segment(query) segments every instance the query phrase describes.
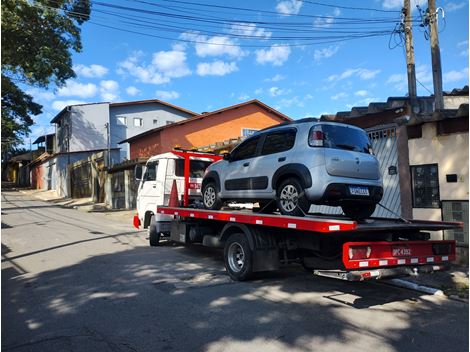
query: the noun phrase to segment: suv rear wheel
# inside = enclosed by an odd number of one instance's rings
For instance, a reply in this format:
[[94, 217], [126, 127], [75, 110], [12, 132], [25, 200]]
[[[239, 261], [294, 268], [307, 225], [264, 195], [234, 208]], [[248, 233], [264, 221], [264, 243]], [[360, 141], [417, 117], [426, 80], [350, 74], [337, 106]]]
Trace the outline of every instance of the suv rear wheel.
[[280, 184], [280, 185], [277, 189], [277, 205], [282, 215], [299, 216], [304, 216], [308, 211], [310, 207], [310, 204], [307, 199], [304, 191], [300, 183], [297, 179], [293, 178], [288, 178]]
[[375, 212], [376, 204], [359, 204], [357, 205], [345, 205], [341, 206], [343, 211], [346, 216], [352, 219], [357, 220], [363, 220], [370, 217], [373, 214], [374, 210]]
[[204, 185], [204, 186], [202, 190], [203, 202], [205, 208], [211, 210], [217, 210], [221, 209], [222, 205], [222, 199], [218, 198], [216, 186], [214, 182], [209, 182]]

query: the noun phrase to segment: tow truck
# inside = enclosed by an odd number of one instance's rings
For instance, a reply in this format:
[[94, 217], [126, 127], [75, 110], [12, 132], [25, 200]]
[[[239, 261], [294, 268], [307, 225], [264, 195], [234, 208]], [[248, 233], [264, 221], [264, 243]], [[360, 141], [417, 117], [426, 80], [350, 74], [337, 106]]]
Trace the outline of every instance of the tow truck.
[[[464, 225], [459, 222], [452, 222], [413, 220], [398, 218], [381, 218], [373, 217], [360, 222], [341, 216], [334, 215], [312, 214], [302, 217], [281, 215], [276, 213], [264, 214], [255, 208], [251, 209], [228, 207], [215, 211], [201, 209], [201, 202], [190, 202], [189, 192], [197, 187], [190, 180], [190, 160], [205, 158], [217, 160], [219, 156], [204, 153], [178, 150], [172, 152], [179, 158], [184, 159], [184, 187], [181, 201], [174, 182], [167, 205], [157, 205], [154, 210], [155, 228], [168, 230], [150, 238], [150, 245], [160, 245], [160, 239], [165, 237], [171, 241], [184, 244], [200, 244], [208, 247], [223, 248], [223, 255], [226, 271], [232, 279], [240, 281], [247, 280], [253, 277], [254, 273], [278, 270], [283, 265], [299, 263], [313, 274], [350, 281], [357, 281], [404, 276], [447, 269], [451, 262], [455, 260], [455, 240], [431, 240], [429, 231], [438, 231], [459, 228]], [[142, 224], [142, 216], [136, 215], [133, 222], [136, 228], [153, 226], [148, 221]], [[167, 223], [169, 218], [172, 224], [168, 227], [158, 226], [159, 218]]]

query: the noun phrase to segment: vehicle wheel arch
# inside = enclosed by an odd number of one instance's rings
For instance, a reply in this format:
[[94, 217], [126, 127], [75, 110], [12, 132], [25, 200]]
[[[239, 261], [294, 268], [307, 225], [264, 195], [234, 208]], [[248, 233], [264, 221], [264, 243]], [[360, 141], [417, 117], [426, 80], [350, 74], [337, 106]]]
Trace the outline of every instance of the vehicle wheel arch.
[[217, 172], [215, 171], [210, 171], [204, 178], [202, 182], [201, 189], [209, 182], [215, 182], [216, 187], [218, 192], [222, 191], [221, 190], [220, 182], [220, 178]]
[[240, 233], [244, 233], [246, 236], [251, 250], [255, 250], [255, 243], [252, 232], [251, 231], [249, 227], [244, 224], [228, 223], [223, 227], [223, 228], [220, 233], [219, 239], [222, 244], [225, 244], [226, 240], [233, 234]]
[[146, 228], [150, 225], [151, 217], [156, 214], [149, 210], [145, 212], [143, 226], [144, 230]]
[[276, 190], [279, 185], [284, 181], [289, 178], [297, 178], [304, 189], [312, 187], [312, 180], [310, 172], [306, 166], [302, 164], [292, 163], [294, 164], [289, 164], [281, 166], [274, 174], [272, 180], [272, 189]]

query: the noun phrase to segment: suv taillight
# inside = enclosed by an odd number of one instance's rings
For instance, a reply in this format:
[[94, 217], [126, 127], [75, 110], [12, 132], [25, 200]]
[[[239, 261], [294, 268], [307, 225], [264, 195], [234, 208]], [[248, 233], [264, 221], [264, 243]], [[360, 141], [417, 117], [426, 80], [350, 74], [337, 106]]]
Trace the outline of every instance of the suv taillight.
[[320, 130], [313, 130], [310, 132], [309, 141], [309, 145], [315, 147], [323, 147], [324, 137], [324, 133]]

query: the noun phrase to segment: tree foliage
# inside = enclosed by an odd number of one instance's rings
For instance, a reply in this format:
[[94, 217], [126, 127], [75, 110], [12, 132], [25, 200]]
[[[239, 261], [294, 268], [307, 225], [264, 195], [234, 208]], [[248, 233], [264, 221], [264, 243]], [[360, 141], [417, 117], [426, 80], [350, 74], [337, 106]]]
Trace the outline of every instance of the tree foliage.
[[2, 71], [2, 112], [1, 116], [2, 136], [2, 149], [12, 150], [30, 131], [30, 127], [33, 123], [32, 115], [40, 115], [42, 106], [34, 102], [32, 97], [23, 91], [24, 87], [32, 86], [46, 88], [52, 85], [61, 86], [69, 79], [76, 76], [72, 68], [72, 51], [80, 52], [82, 48], [80, 33], [80, 27], [90, 16], [90, 0], [1, 0], [2, 17], [1, 65]]

